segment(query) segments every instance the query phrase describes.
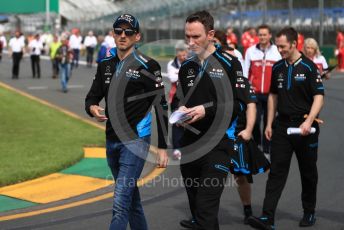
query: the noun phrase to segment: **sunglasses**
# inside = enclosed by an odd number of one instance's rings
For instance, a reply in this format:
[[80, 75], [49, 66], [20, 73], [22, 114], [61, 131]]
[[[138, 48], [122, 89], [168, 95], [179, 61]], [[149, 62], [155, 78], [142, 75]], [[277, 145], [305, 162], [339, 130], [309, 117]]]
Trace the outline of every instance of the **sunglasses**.
[[121, 35], [124, 30], [125, 35], [127, 36], [131, 36], [135, 34], [136, 32], [135, 30], [129, 29], [118, 28], [114, 28], [114, 33], [117, 35]]

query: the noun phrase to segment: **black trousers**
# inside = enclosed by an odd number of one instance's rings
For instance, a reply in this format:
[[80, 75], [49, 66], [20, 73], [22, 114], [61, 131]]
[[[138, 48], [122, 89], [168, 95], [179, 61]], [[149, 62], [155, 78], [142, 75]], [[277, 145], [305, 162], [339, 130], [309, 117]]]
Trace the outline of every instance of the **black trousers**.
[[72, 70], [75, 66], [77, 69], [79, 61], [80, 50], [78, 49], [73, 49], [73, 57], [71, 65], [71, 68]]
[[33, 78], [35, 78], [36, 76], [36, 72], [39, 79], [41, 74], [40, 67], [40, 56], [38, 55], [32, 55], [30, 56], [31, 60], [31, 65]]
[[86, 59], [87, 63], [89, 66], [92, 65], [93, 61], [94, 49], [93, 47], [86, 47], [86, 54], [87, 52]]
[[194, 229], [201, 230], [219, 230], [218, 215], [220, 200], [226, 181], [229, 170], [228, 166], [230, 161], [229, 154], [229, 144], [227, 140], [223, 140], [210, 152], [197, 160], [181, 165], [181, 171], [189, 202], [190, 209], [193, 217], [196, 222]]
[[[256, 104], [257, 108], [257, 112], [255, 125], [253, 131], [253, 137], [255, 141], [258, 145], [261, 145], [263, 149], [262, 149], [264, 153], [270, 153], [270, 149], [271, 149], [270, 145], [271, 143], [266, 138], [264, 134], [265, 126], [266, 128], [267, 118], [267, 105], [268, 95], [266, 94], [256, 94], [257, 98], [257, 102]], [[262, 120], [263, 118], [263, 127], [261, 130], [261, 126]]]
[[272, 141], [271, 162], [271, 167], [266, 187], [266, 191], [263, 208], [263, 215], [268, 217], [269, 219], [274, 220], [275, 211], [280, 197], [286, 183], [287, 177], [289, 172], [290, 164], [293, 152], [295, 152], [298, 162], [299, 169], [301, 174], [302, 190], [301, 199], [304, 212], [311, 213], [315, 211], [318, 176], [316, 163], [317, 161], [318, 137], [319, 133], [319, 126], [315, 123], [311, 126], [317, 129], [316, 133], [307, 136], [295, 135], [287, 135], [287, 127], [299, 127], [302, 122], [285, 122], [277, 121], [276, 126], [273, 131]]
[[12, 55], [13, 64], [12, 69], [12, 78], [18, 78], [20, 65], [20, 62], [22, 58], [23, 54], [22, 52], [13, 52]]
[[52, 70], [53, 74], [52, 76], [53, 78], [57, 78], [57, 77], [59, 74], [59, 60], [54, 58], [55, 59], [51, 59], [52, 65]]

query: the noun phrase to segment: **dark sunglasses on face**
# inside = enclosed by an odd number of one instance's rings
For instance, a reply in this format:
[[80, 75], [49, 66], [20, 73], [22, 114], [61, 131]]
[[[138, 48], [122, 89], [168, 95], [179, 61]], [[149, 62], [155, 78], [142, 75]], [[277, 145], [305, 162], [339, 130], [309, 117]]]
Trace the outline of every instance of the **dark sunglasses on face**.
[[125, 35], [127, 36], [131, 36], [135, 34], [136, 32], [135, 30], [129, 29], [118, 28], [114, 28], [114, 33], [117, 35], [121, 35], [124, 30]]

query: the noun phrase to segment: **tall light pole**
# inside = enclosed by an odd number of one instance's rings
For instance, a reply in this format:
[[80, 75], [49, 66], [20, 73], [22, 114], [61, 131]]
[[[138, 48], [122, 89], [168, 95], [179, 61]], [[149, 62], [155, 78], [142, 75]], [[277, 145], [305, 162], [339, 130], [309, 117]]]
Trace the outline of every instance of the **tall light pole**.
[[240, 37], [243, 33], [243, 22], [242, 9], [243, 11], [242, 6], [242, 0], [238, 0], [238, 5], [237, 5], [239, 13], [239, 21], [240, 25], [239, 23], [239, 27]]
[[46, 0], [46, 21], [45, 30], [49, 30], [50, 26], [50, 0]]
[[289, 8], [289, 26], [292, 26], [293, 12], [293, 0], [289, 0], [288, 2]]
[[263, 3], [263, 24], [265, 24], [267, 20], [267, 0], [264, 0]]
[[169, 37], [170, 41], [173, 37], [172, 30], [172, 14], [171, 7], [173, 6], [168, 3], [171, 1], [168, 1], [164, 0], [163, 3], [164, 3], [164, 7], [166, 7], [168, 11], [168, 23]]
[[319, 45], [322, 46], [323, 44], [323, 33], [324, 27], [323, 23], [324, 19], [324, 0], [319, 0], [319, 18], [320, 22], [319, 27]]

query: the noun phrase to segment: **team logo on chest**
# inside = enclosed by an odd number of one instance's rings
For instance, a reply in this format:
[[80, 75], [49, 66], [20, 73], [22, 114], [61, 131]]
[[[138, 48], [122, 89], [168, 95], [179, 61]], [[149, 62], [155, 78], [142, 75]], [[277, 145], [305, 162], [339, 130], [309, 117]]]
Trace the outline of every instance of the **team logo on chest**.
[[126, 72], [126, 76], [127, 78], [138, 79], [140, 76], [139, 71], [130, 69], [129, 68]]
[[306, 78], [305, 74], [296, 74], [294, 77], [295, 81], [301, 82], [306, 80]]
[[217, 69], [213, 68], [210, 72], [209, 70], [209, 76], [213, 78], [221, 78], [225, 75], [224, 74], [222, 69]]

